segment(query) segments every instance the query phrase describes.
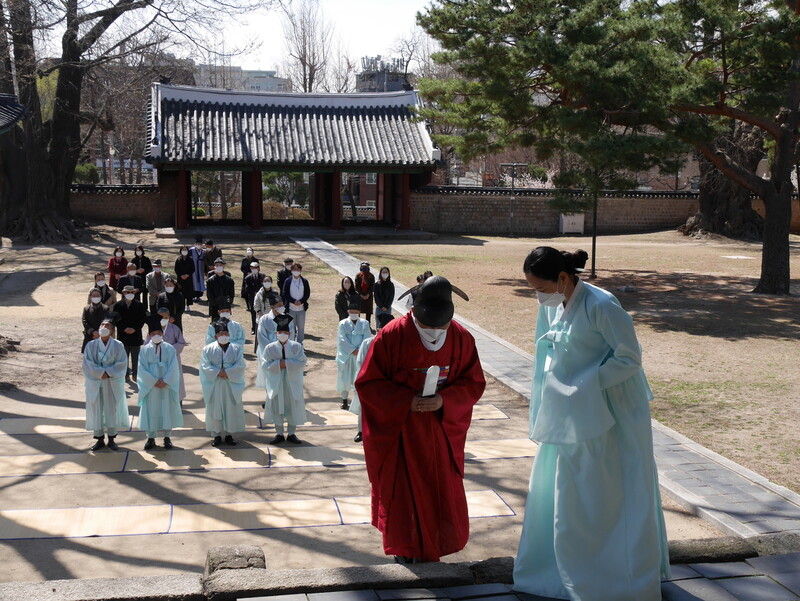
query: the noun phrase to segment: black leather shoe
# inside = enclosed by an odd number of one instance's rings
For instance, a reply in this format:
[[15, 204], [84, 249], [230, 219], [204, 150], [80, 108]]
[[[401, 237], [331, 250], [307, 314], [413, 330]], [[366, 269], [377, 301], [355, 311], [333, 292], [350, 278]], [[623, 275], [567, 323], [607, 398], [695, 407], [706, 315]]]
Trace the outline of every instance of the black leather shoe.
[[341, 407], [340, 408], [347, 411], [349, 404], [347, 399], [342, 399]]
[[362, 442], [363, 437], [362, 436], [362, 432], [359, 431], [355, 437], [353, 438], [354, 442], [358, 443]]
[[224, 440], [226, 444], [233, 446], [235, 446], [238, 444], [230, 434], [226, 436]]
[[96, 443], [92, 446], [90, 450], [93, 451], [97, 451], [105, 447], [106, 445], [104, 438], [106, 437], [102, 436], [100, 437], [95, 437], [96, 439]]
[[211, 443], [212, 447], [218, 447], [222, 444], [222, 440], [221, 436], [215, 436]]
[[156, 446], [154, 438], [148, 438], [144, 446], [144, 450], [148, 451], [152, 449]]
[[173, 446], [174, 446], [169, 437], [165, 437], [163, 441], [163, 444], [164, 448], [168, 450], [173, 448]]
[[294, 434], [290, 434], [286, 439], [287, 441], [298, 445], [302, 444], [302, 441]]
[[109, 436], [107, 445], [110, 450], [114, 451], [118, 451], [119, 447], [115, 441], [115, 436]]
[[286, 438], [285, 439], [284, 435], [279, 434], [274, 437], [274, 438], [270, 440], [268, 444], [274, 445], [279, 444], [285, 442]]

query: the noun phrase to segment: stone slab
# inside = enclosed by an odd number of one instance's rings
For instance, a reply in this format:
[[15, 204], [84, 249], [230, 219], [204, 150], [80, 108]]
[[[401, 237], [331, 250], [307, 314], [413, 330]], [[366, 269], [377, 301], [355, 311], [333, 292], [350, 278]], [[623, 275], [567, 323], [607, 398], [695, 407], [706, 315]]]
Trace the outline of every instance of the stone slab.
[[170, 575], [137, 578], [115, 579], [86, 579], [58, 580], [30, 583], [0, 583], [0, 599], [11, 601], [154, 601], [205, 601], [201, 578], [197, 575]]
[[661, 588], [663, 601], [739, 601], [730, 593], [710, 580], [703, 578], [698, 579], [694, 579], [662, 583]]
[[689, 566], [704, 577], [712, 579], [747, 576], [754, 576], [763, 574], [763, 572], [757, 570], [746, 562], [702, 563], [694, 563]]
[[498, 596], [505, 596], [509, 593], [510, 589], [509, 585], [498, 583], [488, 583], [484, 584], [480, 584], [464, 586], [443, 588], [442, 592], [446, 594], [449, 598], [454, 600], [471, 599], [479, 597]]
[[738, 601], [795, 601], [799, 598], [790, 591], [768, 577], [764, 576], [757, 576], [753, 577], [742, 577], [717, 580], [716, 583], [734, 596]]
[[381, 601], [404, 601], [419, 600], [447, 598], [441, 590], [437, 589], [418, 588], [416, 589], [396, 589], [378, 590], [376, 592]]
[[746, 562], [764, 574], [770, 575], [774, 573], [800, 573], [800, 552], [787, 554], [749, 558]]

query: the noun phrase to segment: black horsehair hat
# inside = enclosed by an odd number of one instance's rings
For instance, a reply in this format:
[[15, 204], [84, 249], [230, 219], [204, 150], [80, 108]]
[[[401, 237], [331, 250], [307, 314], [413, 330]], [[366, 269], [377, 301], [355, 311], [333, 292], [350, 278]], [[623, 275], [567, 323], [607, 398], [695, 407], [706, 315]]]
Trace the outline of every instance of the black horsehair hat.
[[161, 324], [161, 315], [156, 314], [147, 319], [147, 323], [148, 329], [148, 333], [151, 334], [155, 331], [159, 331], [163, 332], [163, 327]]
[[224, 331], [228, 331], [228, 322], [225, 320], [217, 320], [212, 325], [214, 328], [215, 335], [220, 333]]
[[348, 305], [347, 310], [357, 310], [361, 311], [361, 298], [355, 295], [349, 295], [348, 301]]
[[454, 306], [452, 300], [452, 291], [468, 302], [469, 296], [442, 276], [432, 276], [419, 285], [402, 294], [398, 300], [411, 293], [416, 292], [414, 300], [414, 315], [419, 322], [429, 327], [435, 328], [445, 325], [452, 319], [454, 312]]
[[276, 324], [276, 332], [289, 332], [289, 325], [293, 319], [290, 315], [277, 315], [272, 318]]

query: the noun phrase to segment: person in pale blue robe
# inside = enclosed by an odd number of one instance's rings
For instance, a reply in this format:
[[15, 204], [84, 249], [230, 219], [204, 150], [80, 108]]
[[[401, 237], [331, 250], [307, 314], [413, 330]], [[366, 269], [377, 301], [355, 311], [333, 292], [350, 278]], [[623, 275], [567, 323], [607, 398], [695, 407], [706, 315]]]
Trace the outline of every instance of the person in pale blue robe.
[[[231, 343], [244, 348], [245, 342], [245, 335], [244, 328], [237, 322], [232, 319], [231, 314], [231, 308], [230, 304], [226, 302], [221, 302], [218, 309], [219, 315], [219, 320], [228, 320], [228, 330]], [[210, 324], [206, 330], [205, 344], [212, 344], [215, 340], [215, 333], [214, 324]]]
[[[259, 366], [263, 362], [263, 354], [264, 348], [269, 344], [277, 340], [277, 334], [275, 318], [280, 315], [285, 315], [285, 309], [282, 297], [276, 293], [268, 293], [266, 297], [270, 307], [270, 311], [261, 316], [258, 321], [256, 334], [258, 342], [256, 353]], [[263, 370], [259, 369], [256, 376], [256, 386], [263, 388], [265, 385], [264, 374]], [[292, 319], [289, 324], [290, 332], [290, 339], [295, 339], [295, 331], [294, 320]]]
[[[179, 398], [181, 406], [186, 397], [185, 383], [182, 365], [182, 351], [188, 344], [185, 339], [182, 332], [170, 318], [170, 312], [168, 307], [159, 307], [157, 311], [163, 331], [163, 340], [173, 346], [177, 354], [180, 376]], [[144, 344], [148, 344], [150, 340], [149, 335], [145, 340]]]
[[242, 347], [231, 342], [228, 330], [229, 321], [219, 320], [213, 324], [215, 331], [215, 341], [205, 346], [202, 351], [199, 375], [206, 408], [206, 428], [213, 436], [212, 446], [217, 447], [222, 444], [223, 436], [226, 444], [237, 445], [231, 433], [245, 431], [245, 419], [242, 396], [245, 385], [245, 363]]
[[[306, 422], [306, 416], [304, 398], [304, 370], [307, 360], [302, 343], [290, 340], [290, 325], [293, 317], [280, 315], [275, 318], [277, 329], [277, 340], [265, 346], [259, 368], [264, 372], [266, 395], [264, 422], [275, 424], [276, 435], [269, 444], [278, 444], [286, 441], [296, 444], [303, 443], [296, 435], [296, 427]], [[286, 421], [288, 436], [284, 437], [284, 420]]]
[[[357, 429], [357, 433], [354, 439], [354, 443], [362, 442], [363, 437], [362, 432], [362, 425], [361, 406], [357, 391], [354, 388], [352, 400], [349, 404], [348, 410], [358, 416]], [[356, 359], [355, 372], [356, 378], [365, 360], [370, 347], [375, 338], [375, 335], [365, 339], [361, 344]], [[390, 314], [378, 314], [376, 318], [377, 329], [379, 330], [395, 318]]]
[[540, 443], [532, 471], [521, 538], [513, 572], [514, 590], [547, 597], [577, 601], [661, 601], [660, 578], [669, 576], [668, 547], [653, 451], [649, 403], [653, 397], [641, 366], [641, 351], [631, 318], [613, 295], [577, 278], [587, 258], [586, 252], [564, 253], [548, 247], [538, 247], [526, 258], [523, 268], [526, 280], [536, 290], [540, 305], [536, 328], [533, 383], [530, 407], [530, 439]]
[[360, 318], [361, 304], [360, 296], [349, 300], [348, 309], [348, 317], [339, 322], [338, 329], [336, 361], [337, 365], [337, 380], [336, 387], [342, 401], [341, 409], [348, 409], [348, 398], [351, 392], [355, 392], [354, 383], [357, 375], [356, 362], [359, 348], [364, 340], [371, 336], [370, 324], [364, 319]]
[[108, 434], [108, 447], [115, 452], [119, 448], [115, 440], [119, 429], [126, 429], [130, 427], [130, 421], [125, 392], [125, 378], [128, 361], [124, 346], [121, 342], [113, 338], [115, 327], [112, 319], [108, 318], [103, 320], [98, 330], [99, 338], [89, 341], [84, 349], [83, 370], [85, 377], [86, 411], [86, 430], [92, 431], [96, 441], [90, 450], [97, 451], [106, 446], [105, 435]]
[[147, 439], [143, 450], [150, 450], [156, 447], [155, 439], [158, 433], [162, 432], [164, 449], [174, 448], [170, 438], [173, 428], [183, 427], [183, 417], [180, 405], [179, 393], [180, 383], [180, 365], [175, 348], [164, 340], [160, 316], [156, 315], [148, 321], [149, 331], [149, 342], [140, 350], [137, 384], [139, 390], [138, 399], [140, 410], [138, 424], [139, 429], [145, 431]]

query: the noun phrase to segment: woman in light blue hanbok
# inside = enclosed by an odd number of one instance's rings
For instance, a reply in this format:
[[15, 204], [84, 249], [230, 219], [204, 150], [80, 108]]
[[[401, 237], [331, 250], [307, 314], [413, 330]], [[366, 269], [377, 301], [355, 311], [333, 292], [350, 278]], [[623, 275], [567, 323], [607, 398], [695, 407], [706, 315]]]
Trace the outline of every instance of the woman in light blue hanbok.
[[541, 246], [527, 256], [523, 268], [528, 283], [536, 290], [540, 305], [536, 328], [533, 382], [530, 410], [530, 438], [540, 444], [532, 472], [521, 539], [514, 569], [514, 590], [553, 598], [577, 601], [661, 601], [660, 578], [669, 575], [668, 547], [653, 453], [649, 403], [653, 397], [641, 366], [641, 352], [631, 318], [613, 295], [576, 277], [588, 258], [585, 252], [568, 253]]
[[348, 397], [351, 391], [355, 392], [354, 383], [358, 373], [356, 366], [358, 351], [363, 341], [372, 335], [368, 321], [360, 318], [360, 297], [349, 299], [348, 312], [348, 318], [341, 320], [338, 326], [337, 352], [336, 356], [337, 372], [337, 390], [342, 400], [341, 409], [348, 409]]
[[[228, 321], [228, 331], [231, 343], [236, 344], [244, 349], [246, 339], [244, 329], [241, 324], [233, 320], [231, 314], [231, 306], [228, 302], [223, 302], [218, 305], [219, 319]], [[210, 324], [207, 328], [205, 340], [205, 344], [212, 344], [215, 340], [215, 333], [214, 324]]]
[[99, 337], [88, 342], [84, 350], [83, 367], [85, 378], [86, 408], [86, 429], [93, 432], [96, 441], [91, 450], [96, 451], [106, 446], [104, 434], [108, 433], [108, 447], [115, 452], [118, 448], [115, 439], [119, 429], [126, 429], [130, 427], [124, 380], [128, 362], [123, 343], [112, 337], [115, 327], [111, 319], [104, 319], [98, 331]]
[[146, 432], [147, 439], [143, 450], [151, 450], [156, 446], [155, 439], [158, 432], [162, 432], [164, 449], [172, 449], [171, 434], [174, 428], [182, 427], [184, 423], [180, 403], [180, 365], [176, 349], [164, 339], [160, 316], [156, 315], [148, 322], [150, 334], [148, 343], [142, 347], [139, 357], [139, 365], [137, 383], [139, 391], [138, 398], [140, 409], [138, 428]]
[[232, 433], [245, 431], [245, 418], [242, 397], [245, 384], [245, 363], [242, 347], [231, 342], [227, 328], [229, 322], [220, 320], [213, 324], [216, 334], [216, 341], [207, 345], [202, 350], [199, 374], [206, 410], [206, 429], [214, 435], [212, 446], [217, 447], [223, 443], [222, 435], [225, 434], [225, 444], [236, 445]]

